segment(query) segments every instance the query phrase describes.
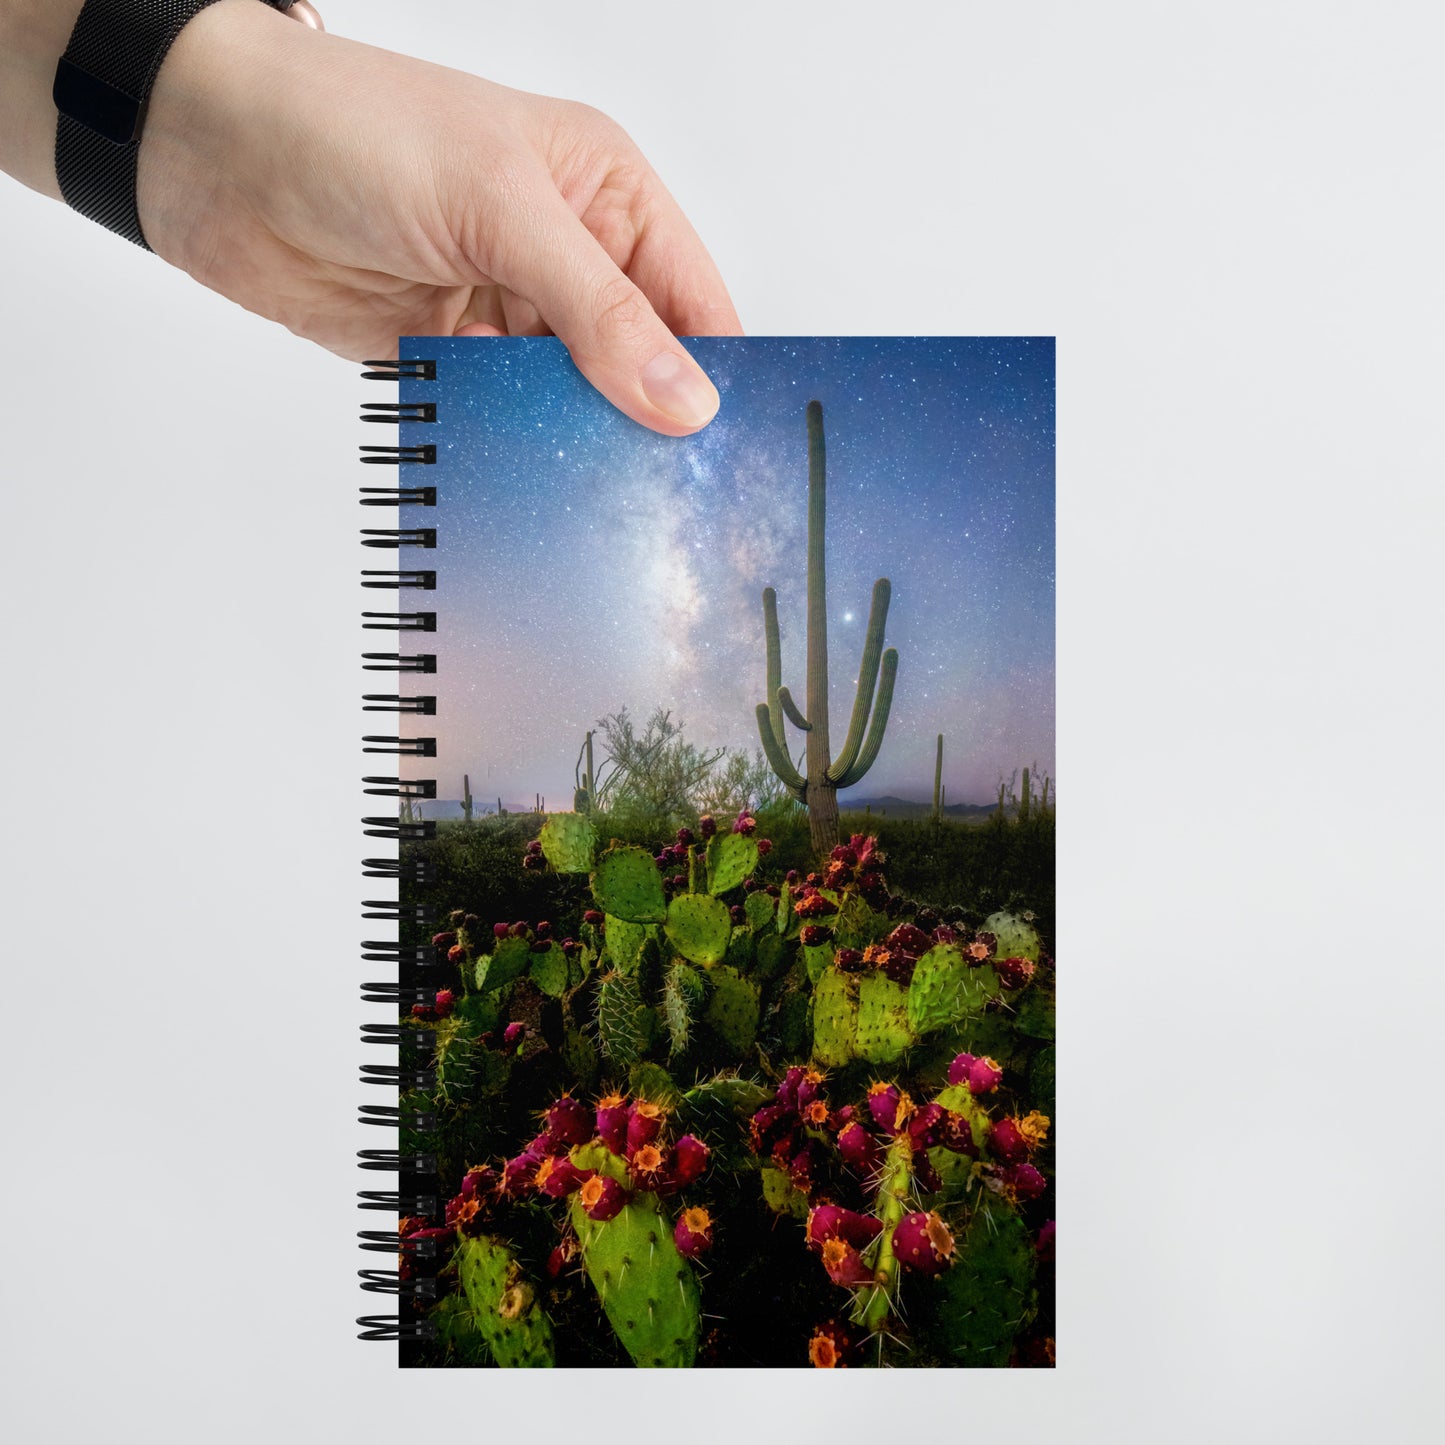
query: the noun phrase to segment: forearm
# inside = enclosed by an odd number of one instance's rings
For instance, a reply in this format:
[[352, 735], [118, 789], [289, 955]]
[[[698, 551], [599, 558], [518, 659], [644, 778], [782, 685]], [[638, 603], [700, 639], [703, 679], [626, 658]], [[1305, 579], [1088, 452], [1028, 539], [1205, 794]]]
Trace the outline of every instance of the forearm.
[[28, 186], [59, 200], [60, 194], [54, 170], [56, 111], [51, 95], [57, 61], [64, 51], [83, 0], [0, 0], [0, 169]]

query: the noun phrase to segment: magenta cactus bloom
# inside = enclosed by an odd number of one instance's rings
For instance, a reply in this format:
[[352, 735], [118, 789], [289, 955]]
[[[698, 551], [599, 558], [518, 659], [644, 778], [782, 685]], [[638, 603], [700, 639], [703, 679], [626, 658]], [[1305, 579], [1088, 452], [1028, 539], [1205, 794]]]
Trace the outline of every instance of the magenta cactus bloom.
[[863, 1215], [834, 1204], [819, 1204], [809, 1212], [805, 1234], [807, 1244], [819, 1253], [828, 1239], [839, 1238], [859, 1249], [865, 1248], [881, 1231], [881, 1221], [871, 1216]]
[[968, 1071], [968, 1087], [975, 1096], [992, 1092], [997, 1088], [1003, 1077], [1003, 1069], [992, 1058], [985, 1056], [974, 1060]]
[[529, 931], [529, 927], [527, 923], [519, 920], [511, 924], [508, 931], [509, 936], [516, 938], [523, 938], [527, 936]]
[[747, 920], [747, 916], [745, 908], [740, 905], [732, 905], [729, 910], [729, 915], [732, 923], [736, 926], [742, 926], [746, 924]]
[[550, 921], [543, 921], [537, 923], [533, 931], [535, 937], [539, 940], [545, 940], [550, 939], [552, 931], [552, 925]]
[[849, 867], [856, 867], [859, 861], [859, 857], [856, 849], [848, 845], [839, 844], [832, 849], [830, 856], [831, 860], [842, 863]]
[[771, 1146], [782, 1135], [790, 1133], [797, 1121], [795, 1109], [789, 1104], [778, 1101], [771, 1104], [762, 1106], [751, 1118], [749, 1126], [750, 1141], [754, 1151], [760, 1153]]
[[869, 1086], [867, 1093], [868, 1106], [877, 1127], [890, 1134], [895, 1133], [911, 1112], [911, 1106], [905, 1110], [905, 1097], [896, 1084], [878, 1080]]
[[830, 935], [828, 929], [822, 925], [804, 925], [800, 932], [800, 941], [806, 946], [818, 946], [826, 943]]
[[686, 1188], [700, 1178], [707, 1168], [710, 1152], [707, 1145], [691, 1134], [687, 1134], [678, 1139], [674, 1147], [674, 1158], [672, 1172], [672, 1182], [678, 1188]]
[[578, 1199], [589, 1218], [597, 1222], [604, 1222], [615, 1218], [627, 1204], [628, 1192], [617, 1179], [601, 1174], [595, 1174], [582, 1183], [578, 1191]]
[[876, 1143], [860, 1123], [852, 1122], [842, 1129], [837, 1136], [838, 1149], [845, 1163], [857, 1172], [870, 1173], [877, 1163], [879, 1150]]
[[432, 946], [439, 949], [448, 949], [457, 942], [457, 934], [453, 931], [444, 931], [434, 935], [431, 940]]
[[717, 833], [717, 822], [710, 814], [702, 816], [699, 820], [699, 833], [704, 840], [710, 839]]
[[745, 810], [739, 814], [732, 827], [734, 833], [746, 836], [751, 835], [756, 829], [756, 820]]
[[785, 881], [791, 886], [796, 886], [799, 881], [800, 875], [797, 869], [788, 869], [785, 875]]
[[437, 1018], [441, 1019], [449, 1016], [453, 1009], [455, 1001], [455, 995], [452, 990], [442, 989], [437, 992], [435, 997], [434, 1008]]
[[756, 843], [760, 856], [766, 856], [772, 851], [773, 843], [771, 839], [767, 838], [758, 838]]
[[857, 971], [863, 963], [863, 955], [860, 950], [849, 948], [838, 948], [834, 955], [834, 965], [842, 971]]
[[595, 1116], [596, 1133], [613, 1154], [623, 1154], [626, 1146], [629, 1110], [625, 1095], [613, 1093], [602, 1098], [596, 1107]]
[[825, 1076], [821, 1070], [811, 1067], [803, 1070], [797, 1086], [796, 1101], [799, 1108], [803, 1109], [819, 1097]]
[[536, 1175], [541, 1159], [530, 1151], [525, 1152], [507, 1161], [503, 1168], [498, 1193], [508, 1198], [518, 1198], [534, 1189]]
[[600, 927], [604, 922], [605, 915], [600, 911], [595, 909], [587, 909], [583, 915], [583, 922], [595, 927]]
[[907, 1129], [915, 1151], [926, 1149], [940, 1142], [940, 1127], [947, 1112], [938, 1103], [929, 1103], [918, 1109], [907, 1121]]
[[710, 1250], [713, 1244], [713, 1222], [707, 1210], [699, 1205], [683, 1211], [678, 1220], [674, 1232], [674, 1240], [679, 1251], [685, 1258], [696, 1258]]
[[957, 1250], [953, 1236], [935, 1211], [907, 1213], [896, 1227], [892, 1242], [894, 1255], [907, 1267], [925, 1275], [937, 1275], [947, 1268]]
[[694, 834], [690, 828], [684, 826], [677, 829], [676, 840], [678, 845], [685, 848], [695, 842]]
[[539, 853], [526, 853], [522, 859], [522, 866], [524, 870], [533, 871], [544, 869], [546, 865], [546, 859]]
[[544, 1267], [549, 1278], [554, 1280], [558, 1278], [579, 1252], [579, 1244], [575, 1237], [568, 1235], [550, 1253]]
[[532, 854], [542, 853], [542, 845], [540, 839], [532, 839], [526, 846], [525, 853]]
[[558, 1199], [565, 1197], [577, 1189], [595, 1171], [579, 1169], [565, 1154], [545, 1157], [538, 1166], [534, 1179], [535, 1187], [549, 1198]]
[[809, 1340], [809, 1360], [814, 1368], [847, 1368], [857, 1355], [856, 1341], [847, 1327], [835, 1320], [829, 1320], [818, 1326]]
[[798, 917], [806, 919], [823, 917], [838, 913], [838, 906], [820, 892], [813, 892], [805, 895], [794, 905], [794, 912]]
[[795, 1065], [787, 1068], [783, 1077], [776, 1091], [775, 1102], [787, 1108], [796, 1108], [798, 1101], [798, 1092], [805, 1070], [800, 1066]]
[[1000, 982], [1006, 989], [1019, 989], [1033, 977], [1036, 966], [1033, 961], [1019, 956], [995, 961], [994, 967]]
[[459, 966], [465, 963], [466, 959], [466, 952], [462, 945], [456, 944], [449, 949], [447, 955], [447, 961], [454, 965]]
[[626, 1133], [626, 1151], [629, 1156], [638, 1149], [653, 1142], [660, 1132], [666, 1112], [662, 1106], [645, 1099], [638, 1099], [633, 1102], [629, 1109]]
[[654, 1143], [645, 1143], [631, 1152], [629, 1158], [629, 1172], [634, 1188], [649, 1191], [657, 1190], [667, 1184], [671, 1177], [670, 1161], [665, 1150]]
[[572, 1146], [588, 1142], [594, 1135], [595, 1113], [572, 1096], [564, 1096], [556, 1101], [544, 1114], [547, 1137], [553, 1146], [564, 1150]]
[[459, 1192], [459, 1197], [467, 1198], [476, 1197], [484, 1197], [496, 1192], [500, 1182], [497, 1172], [489, 1166], [479, 1166], [469, 1170], [463, 1177]]
[[875, 1273], [865, 1265], [857, 1249], [843, 1239], [835, 1237], [825, 1240], [821, 1252], [824, 1266], [830, 1278], [835, 1284], [846, 1287], [868, 1286], [877, 1283]]
[[1029, 1143], [1019, 1128], [1018, 1121], [1010, 1116], [991, 1122], [988, 1138], [989, 1151], [997, 1158], [1007, 1163], [1019, 1163], [1027, 1160], [1029, 1152]]
[[787, 1169], [793, 1185], [805, 1194], [810, 1193], [813, 1183], [813, 1172], [817, 1162], [818, 1152], [817, 1145], [811, 1140], [807, 1140], [788, 1162]]
[[884, 941], [886, 947], [916, 960], [932, 947], [933, 941], [927, 933], [910, 923], [902, 923], [892, 930]]
[[500, 941], [508, 937], [511, 931], [511, 925], [504, 923], [495, 923], [493, 927], [494, 938]]
[[503, 1043], [509, 1047], [515, 1047], [523, 1041], [526, 1031], [526, 1025], [518, 1020], [507, 1025], [503, 1033]]
[[564, 955], [570, 958], [576, 955], [580, 950], [581, 945], [573, 938], [569, 937], [562, 940], [560, 946], [562, 948]]
[[1048, 1185], [1045, 1177], [1034, 1165], [1024, 1162], [1009, 1165], [1003, 1172], [1003, 1180], [1007, 1188], [1021, 1201], [1028, 1201], [1040, 1197], [1047, 1189]]

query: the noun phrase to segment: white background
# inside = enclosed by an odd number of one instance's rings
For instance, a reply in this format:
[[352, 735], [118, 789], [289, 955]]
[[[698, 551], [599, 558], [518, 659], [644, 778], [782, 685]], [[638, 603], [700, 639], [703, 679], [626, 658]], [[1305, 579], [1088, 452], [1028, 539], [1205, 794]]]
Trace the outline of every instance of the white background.
[[4, 420], [4, 938], [7, 983], [4, 1408], [18, 1441], [644, 1439], [662, 1429], [700, 1441], [977, 1438], [1016, 1441], [1411, 1441], [1438, 1438], [1442, 1298], [1438, 899], [1441, 403], [1439, 9], [1422, 4], [670, 4], [513, 6], [330, 0], [333, 29], [611, 111], [639, 141], [701, 231], [752, 334], [1057, 334], [1059, 341], [1060, 1186], [1060, 1367], [1052, 1372], [655, 1377], [643, 1383], [395, 1371], [389, 1347], [354, 1342], [355, 1268], [355, 1129], [361, 880], [357, 595], [357, 369], [263, 323], [55, 204], [0, 184], [0, 399]]

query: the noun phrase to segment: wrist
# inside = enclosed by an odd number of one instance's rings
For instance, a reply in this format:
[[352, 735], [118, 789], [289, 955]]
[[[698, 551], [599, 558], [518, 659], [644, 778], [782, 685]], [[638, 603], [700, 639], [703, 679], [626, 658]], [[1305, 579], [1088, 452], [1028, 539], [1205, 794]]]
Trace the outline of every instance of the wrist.
[[64, 52], [83, 0], [8, 0], [0, 5], [0, 168], [32, 189], [59, 200], [61, 195], [54, 169], [56, 111], [51, 95], [57, 63]]

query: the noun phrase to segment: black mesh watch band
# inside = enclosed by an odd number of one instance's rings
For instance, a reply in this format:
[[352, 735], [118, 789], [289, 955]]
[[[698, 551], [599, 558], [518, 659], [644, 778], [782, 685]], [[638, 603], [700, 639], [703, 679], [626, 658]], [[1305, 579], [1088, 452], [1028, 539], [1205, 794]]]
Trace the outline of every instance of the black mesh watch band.
[[[215, 0], [86, 0], [56, 71], [53, 94], [58, 113], [55, 159], [57, 179], [64, 199], [73, 208], [149, 251], [139, 220], [136, 196], [137, 156], [148, 96], [165, 56], [185, 24]], [[278, 10], [288, 10], [293, 0], [264, 0]]]

